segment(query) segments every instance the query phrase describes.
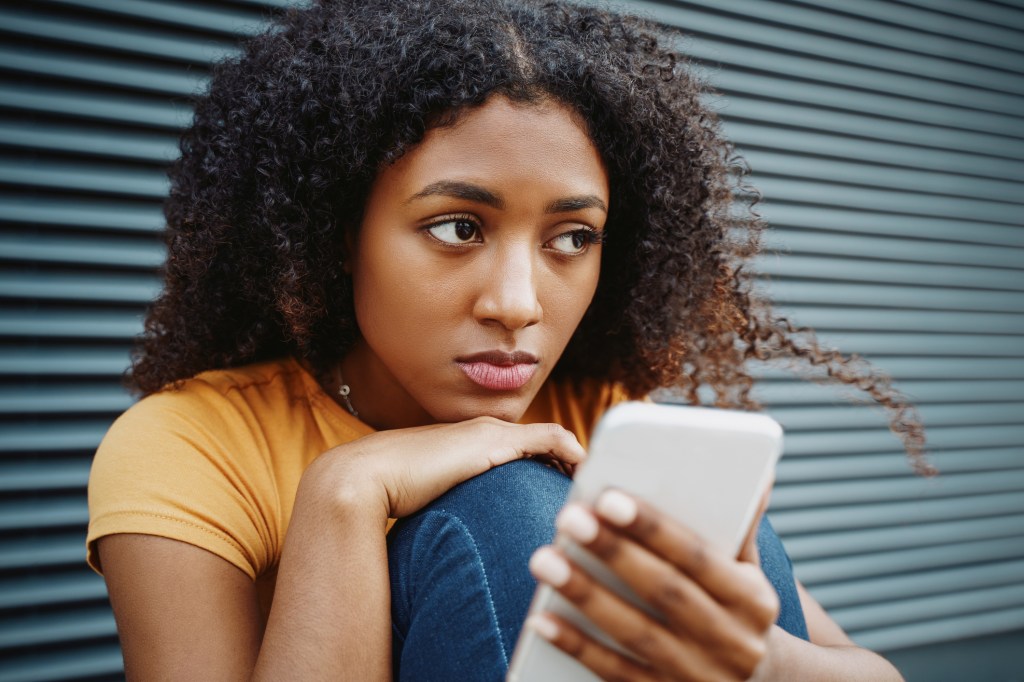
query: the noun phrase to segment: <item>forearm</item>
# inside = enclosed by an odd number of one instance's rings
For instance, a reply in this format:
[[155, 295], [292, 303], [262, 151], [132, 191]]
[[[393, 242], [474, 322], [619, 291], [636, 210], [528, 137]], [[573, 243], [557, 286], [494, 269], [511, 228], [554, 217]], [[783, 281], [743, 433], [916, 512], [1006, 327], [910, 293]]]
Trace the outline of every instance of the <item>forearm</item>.
[[390, 596], [385, 538], [386, 509], [370, 501], [360, 490], [352, 489], [332, 496], [330, 482], [306, 479], [301, 484], [282, 554], [272, 609], [253, 678], [259, 680], [301, 679], [308, 680], [390, 680]]
[[768, 654], [753, 679], [762, 682], [782, 681], [793, 682], [902, 682], [903, 678], [893, 665], [874, 652], [852, 645], [821, 646], [795, 637], [774, 625], [769, 639]]

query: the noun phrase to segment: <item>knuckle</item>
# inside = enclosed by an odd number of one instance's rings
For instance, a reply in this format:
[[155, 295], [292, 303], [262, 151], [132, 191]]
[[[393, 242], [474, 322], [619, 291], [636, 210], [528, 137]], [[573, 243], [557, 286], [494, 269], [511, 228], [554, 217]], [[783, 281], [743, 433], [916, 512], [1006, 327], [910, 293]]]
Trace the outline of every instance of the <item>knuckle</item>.
[[588, 551], [607, 563], [618, 557], [622, 549], [622, 543], [620, 539], [614, 535], [605, 531], [605, 529], [599, 529], [597, 536], [593, 541], [586, 546]]
[[680, 610], [687, 605], [688, 598], [681, 582], [675, 578], [665, 578], [660, 581], [652, 592], [650, 602], [659, 611], [663, 613], [671, 613]]
[[649, 626], [644, 626], [637, 632], [628, 637], [623, 639], [622, 643], [627, 649], [636, 654], [643, 659], [651, 659], [656, 658], [661, 648], [659, 639]]
[[702, 539], [698, 537], [693, 537], [690, 541], [686, 557], [687, 563], [687, 569], [694, 574], [701, 574], [707, 569], [709, 562], [707, 543]]

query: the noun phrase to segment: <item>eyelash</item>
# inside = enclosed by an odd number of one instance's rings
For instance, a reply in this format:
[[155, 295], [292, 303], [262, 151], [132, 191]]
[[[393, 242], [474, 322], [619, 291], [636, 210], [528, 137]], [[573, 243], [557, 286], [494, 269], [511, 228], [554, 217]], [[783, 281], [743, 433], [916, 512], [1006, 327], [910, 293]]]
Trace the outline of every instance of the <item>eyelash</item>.
[[[468, 242], [457, 244], [444, 241], [431, 234], [430, 230], [446, 224], [462, 222], [471, 223], [479, 236], [481, 229], [481, 224], [474, 216], [467, 214], [461, 214], [444, 217], [420, 228], [431, 238], [445, 248], [460, 249], [466, 244], [475, 243], [476, 242]], [[605, 243], [607, 238], [606, 232], [597, 230], [588, 226], [582, 226], [576, 229], [558, 235], [550, 241], [563, 237], [580, 235], [584, 237], [586, 247], [576, 253], [570, 253], [554, 250], [557, 254], [567, 257], [573, 257], [585, 254], [591, 245], [597, 245]]]

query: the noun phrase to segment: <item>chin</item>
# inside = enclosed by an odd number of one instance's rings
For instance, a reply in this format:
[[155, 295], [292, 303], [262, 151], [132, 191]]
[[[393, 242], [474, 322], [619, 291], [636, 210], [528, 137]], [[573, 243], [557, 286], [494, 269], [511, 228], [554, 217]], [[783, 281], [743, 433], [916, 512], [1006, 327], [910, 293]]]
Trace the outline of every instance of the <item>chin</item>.
[[531, 403], [533, 396], [498, 396], [488, 399], [466, 399], [458, 401], [455, 405], [450, 404], [433, 415], [440, 422], [455, 423], [481, 417], [490, 417], [509, 422], [518, 422], [523, 416]]

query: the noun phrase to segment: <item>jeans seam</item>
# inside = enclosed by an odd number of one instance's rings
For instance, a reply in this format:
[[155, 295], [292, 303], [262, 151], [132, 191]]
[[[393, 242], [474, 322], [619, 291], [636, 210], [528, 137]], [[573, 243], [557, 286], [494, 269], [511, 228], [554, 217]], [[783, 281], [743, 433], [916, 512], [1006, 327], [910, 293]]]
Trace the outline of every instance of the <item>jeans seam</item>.
[[484, 562], [475, 539], [469, 527], [457, 516], [447, 511], [434, 509], [431, 513], [441, 515], [457, 524], [465, 533], [470, 542], [470, 546], [475, 557], [483, 578], [483, 585], [486, 596], [487, 604], [494, 626], [498, 646], [501, 653], [503, 665], [507, 668], [509, 663], [502, 636], [496, 607], [493, 600], [490, 584]]

